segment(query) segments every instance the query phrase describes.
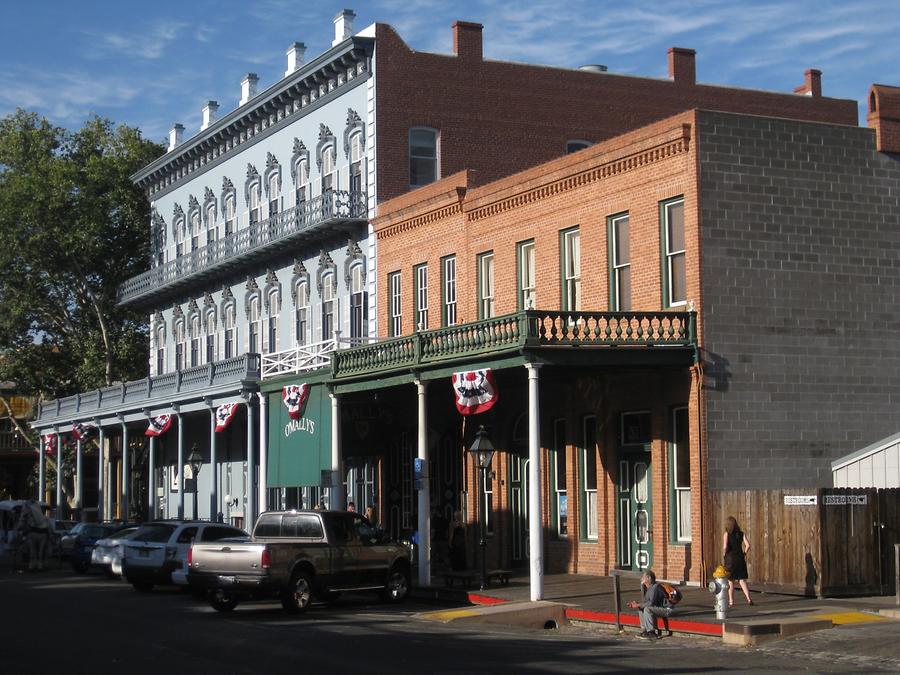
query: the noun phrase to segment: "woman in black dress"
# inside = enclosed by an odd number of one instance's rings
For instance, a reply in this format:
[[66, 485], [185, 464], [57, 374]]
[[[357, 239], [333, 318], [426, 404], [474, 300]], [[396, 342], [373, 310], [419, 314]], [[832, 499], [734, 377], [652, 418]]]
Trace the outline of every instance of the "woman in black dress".
[[746, 561], [746, 555], [750, 548], [749, 543], [734, 517], [729, 516], [726, 520], [725, 531], [723, 537], [723, 547], [724, 567], [729, 573], [729, 586], [728, 590], [729, 606], [734, 605], [734, 582], [738, 582], [749, 605], [753, 605], [746, 580], [748, 576]]
[[449, 554], [452, 571], [461, 571], [465, 570], [467, 566], [466, 557], [466, 526], [461, 513], [457, 510], [454, 514], [453, 521], [450, 525], [448, 534], [449, 544]]

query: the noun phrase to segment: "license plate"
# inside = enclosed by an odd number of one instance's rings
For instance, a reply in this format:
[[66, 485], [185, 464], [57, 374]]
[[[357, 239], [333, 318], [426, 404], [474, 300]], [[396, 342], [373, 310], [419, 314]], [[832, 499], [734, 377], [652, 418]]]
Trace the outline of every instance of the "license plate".
[[235, 584], [237, 580], [235, 576], [220, 576], [219, 579], [221, 583], [226, 584], [231, 584], [231, 585]]

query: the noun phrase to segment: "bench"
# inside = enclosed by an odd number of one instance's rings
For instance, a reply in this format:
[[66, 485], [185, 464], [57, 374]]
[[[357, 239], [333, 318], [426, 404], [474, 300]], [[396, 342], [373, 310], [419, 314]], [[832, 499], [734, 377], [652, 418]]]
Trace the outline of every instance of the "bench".
[[[456, 581], [459, 581], [463, 588], [467, 589], [471, 587], [473, 581], [480, 579], [480, 572], [471, 570], [448, 572], [444, 573], [444, 578], [445, 586], [452, 587]], [[505, 586], [509, 584], [510, 571], [501, 569], [486, 571], [485, 580], [486, 585], [490, 585], [492, 580], [498, 581], [500, 585]]]

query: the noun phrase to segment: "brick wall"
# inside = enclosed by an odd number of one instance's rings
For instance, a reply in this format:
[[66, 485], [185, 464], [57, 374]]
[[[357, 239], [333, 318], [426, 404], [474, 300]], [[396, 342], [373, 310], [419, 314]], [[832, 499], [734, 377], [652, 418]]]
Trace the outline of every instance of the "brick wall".
[[900, 367], [900, 272], [900, 163], [875, 151], [872, 130], [707, 112], [698, 113], [698, 152], [701, 182], [700, 207], [704, 320], [704, 359], [708, 412], [709, 483], [712, 489], [780, 488], [831, 485], [830, 461], [896, 432], [900, 384], [896, 376]]
[[[482, 184], [563, 155], [567, 139], [601, 141], [683, 111], [701, 108], [857, 125], [857, 107], [854, 101], [741, 89], [692, 83], [693, 61], [691, 50], [677, 49], [672, 52], [674, 81], [486, 60], [481, 59], [480, 26], [460, 23], [453, 41], [461, 50], [459, 57], [411, 51], [389, 25], [376, 25], [378, 201], [389, 199], [408, 190], [408, 128], [418, 125], [439, 129], [441, 176], [468, 169], [473, 170]], [[668, 56], [660, 54], [661, 65]]]

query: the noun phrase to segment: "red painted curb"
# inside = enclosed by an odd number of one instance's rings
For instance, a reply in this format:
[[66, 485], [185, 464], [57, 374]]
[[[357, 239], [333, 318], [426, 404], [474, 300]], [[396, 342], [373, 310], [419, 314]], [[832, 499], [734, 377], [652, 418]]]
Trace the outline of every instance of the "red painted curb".
[[474, 604], [485, 605], [495, 605], [508, 603], [508, 601], [503, 599], [471, 593], [467, 594], [469, 602]]
[[[720, 624], [714, 624], [670, 618], [668, 622], [668, 629], [673, 631], [722, 637], [724, 627]], [[611, 624], [615, 624], [615, 614], [610, 612], [600, 612], [567, 608], [564, 613], [567, 618]], [[619, 616], [619, 624], [630, 626], [639, 626], [639, 619], [635, 614], [622, 612]]]

